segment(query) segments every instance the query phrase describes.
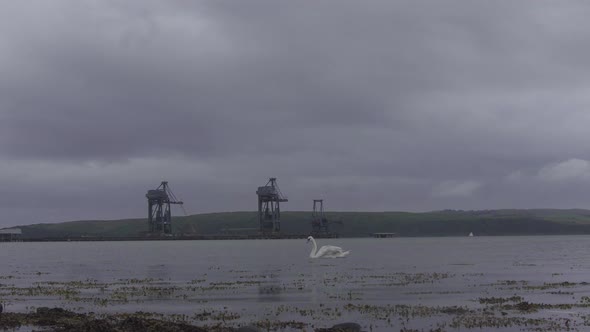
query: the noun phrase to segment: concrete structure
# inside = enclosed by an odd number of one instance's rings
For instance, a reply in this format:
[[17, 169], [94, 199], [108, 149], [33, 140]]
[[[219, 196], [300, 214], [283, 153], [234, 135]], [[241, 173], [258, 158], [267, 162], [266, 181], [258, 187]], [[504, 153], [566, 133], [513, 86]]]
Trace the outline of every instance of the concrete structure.
[[21, 241], [22, 231], [20, 228], [10, 228], [8, 229], [0, 229], [0, 242], [8, 242]]

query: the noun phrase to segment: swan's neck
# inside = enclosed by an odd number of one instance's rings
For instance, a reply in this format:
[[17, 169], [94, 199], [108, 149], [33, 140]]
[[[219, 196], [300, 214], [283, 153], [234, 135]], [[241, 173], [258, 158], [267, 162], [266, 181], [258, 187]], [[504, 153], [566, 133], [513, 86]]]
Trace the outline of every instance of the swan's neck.
[[314, 239], [312, 238], [311, 240], [313, 245], [312, 249], [310, 253], [310, 258], [314, 258], [315, 256], [315, 254], [317, 250], [317, 245]]

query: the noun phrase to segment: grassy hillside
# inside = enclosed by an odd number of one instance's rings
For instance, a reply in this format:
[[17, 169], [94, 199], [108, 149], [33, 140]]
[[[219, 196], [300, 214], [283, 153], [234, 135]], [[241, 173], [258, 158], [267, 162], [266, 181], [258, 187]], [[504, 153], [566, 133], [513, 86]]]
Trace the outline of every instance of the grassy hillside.
[[[422, 213], [394, 212], [336, 212], [326, 213], [329, 219], [342, 221], [343, 225], [333, 225], [333, 230], [345, 237], [363, 237], [375, 232], [394, 232], [404, 236], [435, 236], [466, 235], [470, 232], [480, 235], [557, 234], [590, 234], [590, 210], [565, 210], [540, 209], [536, 210], [502, 210], [464, 211], [450, 210]], [[57, 237], [103, 236], [108, 237], [116, 236], [125, 237], [144, 235], [147, 228], [147, 221], [143, 219], [128, 219], [126, 220], [100, 221], [77, 221], [54, 224], [41, 224], [22, 226], [23, 234], [26, 238]], [[231, 229], [258, 228], [256, 212], [231, 212], [193, 215], [173, 218], [173, 229], [175, 234], [218, 234]], [[284, 212], [282, 216], [282, 229], [284, 233], [306, 234], [310, 232], [310, 212]]]

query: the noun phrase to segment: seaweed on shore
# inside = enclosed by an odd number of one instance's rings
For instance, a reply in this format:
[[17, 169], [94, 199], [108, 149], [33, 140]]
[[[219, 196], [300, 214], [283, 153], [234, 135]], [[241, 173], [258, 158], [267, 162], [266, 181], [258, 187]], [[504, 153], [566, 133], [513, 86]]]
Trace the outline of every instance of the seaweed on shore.
[[185, 323], [173, 322], [146, 317], [140, 314], [113, 315], [96, 317], [92, 314], [85, 314], [77, 313], [60, 308], [55, 308], [39, 307], [35, 312], [27, 313], [3, 313], [0, 318], [0, 328], [5, 330], [18, 328], [22, 326], [44, 327], [44, 331], [61, 332], [72, 332], [85, 331], [89, 332], [108, 331], [127, 331], [131, 332], [148, 331], [159, 331], [204, 332], [208, 330]]

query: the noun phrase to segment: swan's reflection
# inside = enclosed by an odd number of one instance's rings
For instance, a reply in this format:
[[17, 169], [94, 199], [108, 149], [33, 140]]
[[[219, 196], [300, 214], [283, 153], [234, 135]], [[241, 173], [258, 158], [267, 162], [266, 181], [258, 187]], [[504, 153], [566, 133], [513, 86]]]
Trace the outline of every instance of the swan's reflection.
[[258, 289], [258, 302], [279, 302], [283, 300], [282, 294], [283, 292], [283, 287], [277, 269], [272, 271], [265, 271], [264, 273], [266, 281], [259, 284]]

